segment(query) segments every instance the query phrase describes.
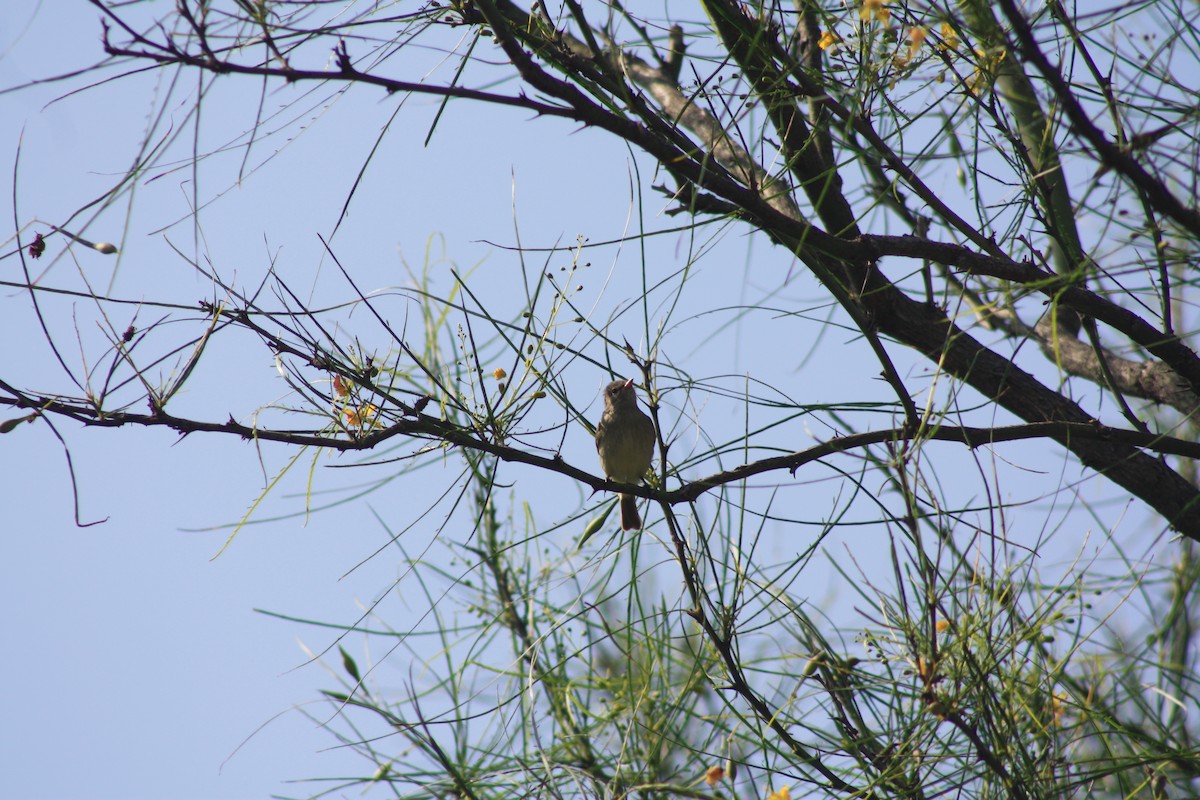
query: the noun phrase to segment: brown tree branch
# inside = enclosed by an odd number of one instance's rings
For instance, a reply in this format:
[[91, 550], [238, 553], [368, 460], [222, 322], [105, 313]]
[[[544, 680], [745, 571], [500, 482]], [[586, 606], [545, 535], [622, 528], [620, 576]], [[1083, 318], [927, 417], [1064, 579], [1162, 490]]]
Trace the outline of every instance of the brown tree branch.
[[[1176, 336], [1164, 333], [1133, 312], [1090, 290], [1074, 284], [1055, 274], [1041, 270], [1032, 263], [978, 253], [960, 245], [932, 241], [915, 236], [887, 236], [865, 235], [858, 239], [877, 257], [889, 255], [929, 259], [974, 275], [988, 276], [1028, 286], [1083, 315], [1092, 317], [1128, 337], [1173, 370], [1180, 388], [1200, 397], [1200, 361], [1195, 352]], [[1148, 386], [1161, 386], [1164, 382], [1160, 375], [1147, 380]]]
[[[204, 432], [232, 435], [250, 441], [267, 441], [347, 452], [371, 450], [398, 436], [434, 441], [487, 453], [507, 462], [520, 463], [555, 472], [599, 491], [618, 491], [674, 505], [691, 502], [712, 489], [763, 474], [782, 470], [794, 474], [800, 467], [829, 456], [877, 444], [901, 441], [938, 441], [962, 444], [972, 449], [1007, 442], [1047, 439], [1068, 443], [1090, 442], [1099, 445], [1121, 446], [1200, 460], [1200, 443], [1162, 435], [1106, 426], [1094, 421], [1082, 422], [1053, 421], [998, 427], [938, 426], [914, 433], [904, 427], [859, 433], [836, 438], [787, 455], [763, 459], [684, 483], [679, 488], [667, 491], [609, 481], [566, 463], [559, 455], [544, 456], [484, 438], [453, 423], [413, 411], [413, 419], [406, 418], [348, 437], [315, 429], [287, 430], [248, 426], [231, 418], [224, 422], [211, 422], [174, 416], [161, 409], [146, 414], [123, 411], [105, 412], [83, 402], [27, 395], [0, 379], [0, 390], [12, 396], [0, 398], [0, 406], [37, 410], [70, 418], [88, 427], [164, 427], [181, 434]], [[1200, 541], [1200, 535], [1185, 530], [1186, 534]]]

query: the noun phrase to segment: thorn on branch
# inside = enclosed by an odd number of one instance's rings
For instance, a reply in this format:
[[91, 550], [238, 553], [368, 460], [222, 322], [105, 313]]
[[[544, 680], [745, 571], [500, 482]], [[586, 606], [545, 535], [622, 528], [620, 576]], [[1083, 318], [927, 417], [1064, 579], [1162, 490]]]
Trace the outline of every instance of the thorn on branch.
[[117, 55], [116, 50], [112, 45], [110, 41], [110, 26], [107, 19], [101, 18], [102, 30], [102, 47], [106, 54], [110, 56]]
[[243, 440], [248, 441], [253, 438], [251, 430], [246, 428], [238, 423], [231, 414], [226, 424], [230, 430], [238, 432]]
[[352, 63], [345, 40], [343, 38], [334, 49], [335, 61], [339, 69], [344, 75], [352, 77], [359, 74], [357, 70]]

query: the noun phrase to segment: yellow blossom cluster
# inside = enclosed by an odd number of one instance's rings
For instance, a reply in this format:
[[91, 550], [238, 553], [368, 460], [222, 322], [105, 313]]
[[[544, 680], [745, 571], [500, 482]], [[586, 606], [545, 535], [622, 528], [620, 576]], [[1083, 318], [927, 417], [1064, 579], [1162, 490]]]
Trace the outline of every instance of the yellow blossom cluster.
[[354, 403], [352, 396], [354, 387], [352, 383], [341, 376], [334, 374], [332, 381], [335, 413], [339, 406], [347, 427], [360, 429], [373, 427], [378, 423], [379, 407], [369, 403], [359, 405]]
[[[895, 67], [904, 67], [914, 60], [930, 36], [930, 29], [922, 24], [908, 27], [907, 36], [907, 45], [892, 58]], [[884, 0], [863, 0], [859, 10], [859, 19], [864, 22], [876, 22], [888, 27], [891, 20], [891, 12]], [[944, 52], [952, 52], [958, 49], [960, 40], [951, 22], [943, 21], [940, 26], [937, 50]], [[823, 30], [817, 45], [823, 50], [832, 52], [844, 39], [833, 30]]]

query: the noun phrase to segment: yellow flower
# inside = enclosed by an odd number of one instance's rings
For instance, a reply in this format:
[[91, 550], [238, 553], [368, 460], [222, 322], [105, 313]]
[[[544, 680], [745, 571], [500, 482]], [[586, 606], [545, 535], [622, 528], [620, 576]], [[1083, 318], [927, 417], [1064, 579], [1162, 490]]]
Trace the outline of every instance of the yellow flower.
[[863, 20], [873, 19], [885, 23], [890, 19], [890, 10], [885, 7], [884, 0], [863, 0], [863, 4], [860, 10], [860, 18]]
[[376, 423], [375, 418], [379, 411], [378, 407], [371, 404], [367, 404], [359, 408], [346, 407], [343, 412], [347, 425], [351, 427], [361, 428], [366, 427], [373, 427]]
[[999, 71], [1001, 66], [1007, 57], [1007, 51], [1003, 49], [994, 49], [990, 52], [977, 48], [973, 50], [978, 60], [974, 71], [967, 81], [967, 87], [972, 91], [978, 91], [981, 87], [990, 86], [992, 80]]
[[829, 30], [823, 31], [817, 45], [823, 50], [829, 50], [842, 41], [841, 37]]
[[944, 632], [949, 628], [951, 624], [949, 620], [945, 619], [939, 619], [936, 624], [936, 630], [939, 632]]
[[714, 786], [724, 778], [725, 774], [725, 770], [719, 766], [712, 766], [707, 769], [704, 780], [707, 785], [711, 787]]
[[939, 49], [947, 50], [956, 50], [960, 43], [959, 38], [952, 25], [948, 22], [941, 22], [940, 31], [942, 42]]
[[783, 786], [777, 791], [769, 793], [767, 800], [790, 800], [790, 788], [787, 786]]
[[1064, 703], [1068, 698], [1064, 693], [1054, 692], [1051, 697], [1050, 707], [1052, 718], [1051, 723], [1056, 726], [1061, 727], [1063, 718], [1066, 710]]
[[507, 375], [506, 371], [502, 368], [496, 368], [493, 373], [493, 377], [497, 380], [503, 380]]
[[917, 26], [910, 29], [908, 34], [909, 42], [908, 59], [914, 58], [926, 40], [928, 33], [927, 29], [922, 26]]

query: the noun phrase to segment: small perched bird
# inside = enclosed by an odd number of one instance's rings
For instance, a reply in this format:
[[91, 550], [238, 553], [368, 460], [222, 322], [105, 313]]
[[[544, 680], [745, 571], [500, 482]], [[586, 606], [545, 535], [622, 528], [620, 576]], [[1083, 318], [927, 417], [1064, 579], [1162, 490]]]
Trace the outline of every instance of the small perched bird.
[[[608, 478], [625, 483], [635, 484], [641, 481], [651, 463], [655, 440], [655, 430], [651, 419], [638, 408], [633, 379], [613, 381], [605, 387], [603, 394], [605, 409], [597, 426], [595, 440], [602, 469]], [[620, 494], [620, 501], [622, 530], [640, 530], [642, 525], [634, 495]]]

